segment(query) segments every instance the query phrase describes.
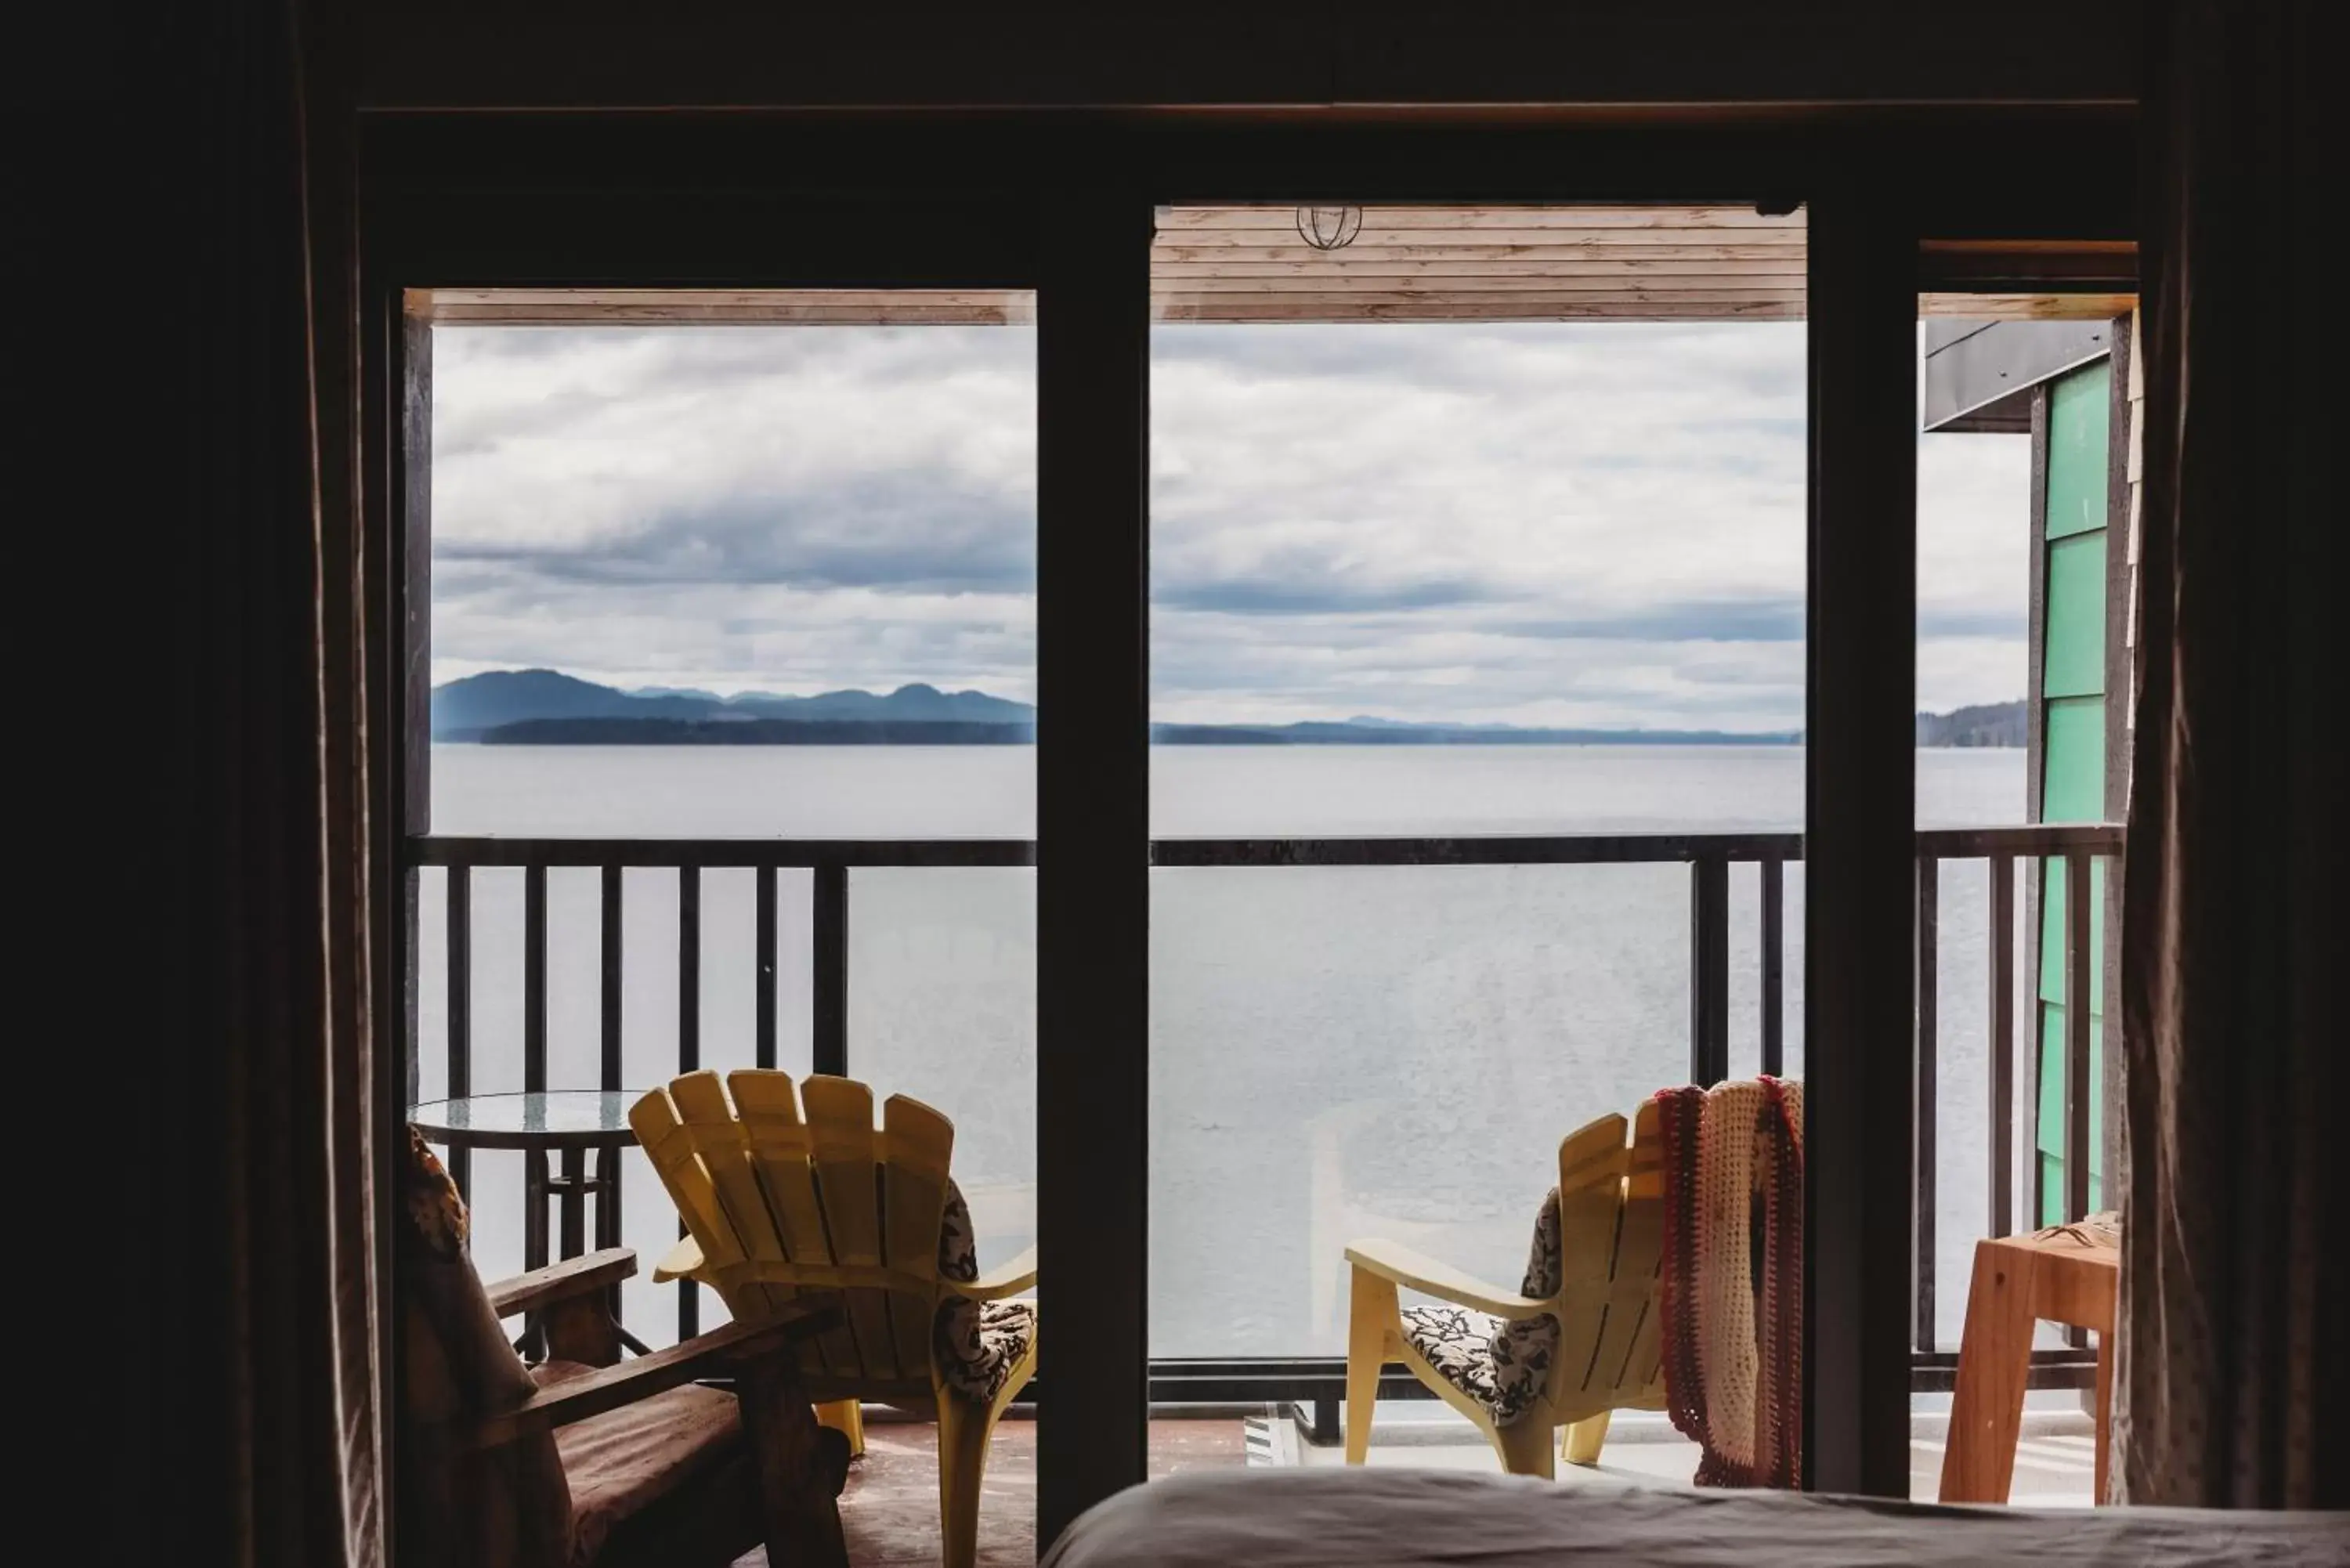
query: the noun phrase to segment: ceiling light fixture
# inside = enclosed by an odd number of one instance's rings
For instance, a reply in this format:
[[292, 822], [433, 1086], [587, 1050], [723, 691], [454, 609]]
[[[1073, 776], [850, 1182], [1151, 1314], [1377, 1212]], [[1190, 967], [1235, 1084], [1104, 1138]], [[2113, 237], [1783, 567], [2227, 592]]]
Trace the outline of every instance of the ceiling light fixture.
[[1330, 251], [1350, 245], [1358, 235], [1362, 222], [1362, 209], [1358, 206], [1299, 206], [1295, 213], [1295, 229], [1301, 240], [1316, 250]]

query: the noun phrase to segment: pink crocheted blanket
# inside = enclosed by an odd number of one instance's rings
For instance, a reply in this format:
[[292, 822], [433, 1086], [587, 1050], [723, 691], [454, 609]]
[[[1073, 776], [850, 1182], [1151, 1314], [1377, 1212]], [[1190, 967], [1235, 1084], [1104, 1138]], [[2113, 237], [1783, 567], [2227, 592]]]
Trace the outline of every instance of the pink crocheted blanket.
[[1700, 1088], [1671, 1088], [1657, 1094], [1665, 1166], [1665, 1217], [1660, 1263], [1664, 1359], [1669, 1414], [1676, 1427], [1700, 1445], [1700, 1486], [1800, 1486], [1803, 1158], [1801, 1085], [1766, 1077]]

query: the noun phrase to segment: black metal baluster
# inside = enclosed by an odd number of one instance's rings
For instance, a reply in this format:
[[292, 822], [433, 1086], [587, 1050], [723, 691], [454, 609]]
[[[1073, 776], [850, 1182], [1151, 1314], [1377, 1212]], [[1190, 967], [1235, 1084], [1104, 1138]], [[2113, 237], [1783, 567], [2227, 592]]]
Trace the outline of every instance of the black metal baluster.
[[524, 1034], [524, 1091], [543, 1093], [546, 1088], [546, 980], [547, 943], [546, 867], [541, 863], [525, 867]]
[[1760, 1037], [1761, 1072], [1771, 1076], [1783, 1075], [1783, 977], [1784, 957], [1783, 930], [1783, 860], [1770, 857], [1760, 861], [1761, 902], [1760, 919], [1761, 1003]]
[[[623, 867], [611, 862], [599, 868], [600, 1059], [599, 1087], [607, 1093], [621, 1090], [624, 1076], [622, 1019], [624, 963]], [[617, 1247], [621, 1243], [621, 1158], [619, 1149], [605, 1147], [597, 1150], [593, 1185], [596, 1198], [595, 1245], [599, 1249]], [[617, 1323], [620, 1321], [621, 1288], [617, 1282], [609, 1290], [608, 1306]]]
[[405, 867], [400, 878], [401, 940], [400, 944], [401, 976], [399, 1011], [401, 1049], [401, 1106], [415, 1106], [421, 1100], [421, 905], [423, 867], [411, 864]]
[[[525, 867], [524, 1024], [524, 1091], [543, 1093], [546, 1087], [546, 974], [547, 943], [546, 867], [541, 863]], [[544, 1268], [549, 1262], [547, 1204], [552, 1191], [548, 1155], [535, 1148], [523, 1154], [525, 1169], [525, 1269]], [[540, 1359], [544, 1342], [535, 1315], [525, 1334], [531, 1348], [525, 1353], [531, 1360]]]
[[[447, 868], [446, 901], [447, 1029], [446, 1050], [447, 1097], [456, 1100], [471, 1094], [471, 867], [457, 864]], [[470, 1202], [471, 1147], [458, 1145], [448, 1149], [448, 1169], [461, 1195]]]
[[2045, 1038], [2047, 1010], [2044, 999], [2045, 928], [2053, 884], [2054, 857], [2039, 857], [2030, 862], [2033, 879], [2029, 885], [2024, 922], [2031, 962], [2025, 970], [2026, 1015], [2029, 1038], [2022, 1054], [2023, 1090], [2017, 1115], [2025, 1166], [2023, 1200], [2029, 1208], [2023, 1229], [2035, 1229], [2045, 1223], [2049, 1204], [2046, 1160], [2039, 1146], [2039, 1117], [2049, 1086], [2045, 1077]]
[[1723, 857], [1705, 857], [1691, 861], [1690, 1017], [1690, 1082], [1709, 1085], [1728, 1078], [1728, 863]]
[[2017, 1156], [2014, 1018], [2014, 858], [1996, 854], [1990, 858], [1990, 909], [1988, 929], [1989, 1084], [1989, 1234], [1995, 1238], [2009, 1235], [2013, 1228], [2013, 1179]]
[[689, 866], [679, 868], [678, 959], [678, 1070], [681, 1075], [695, 1071], [700, 1067], [701, 940], [701, 881], [699, 867]]
[[1916, 1063], [1914, 1097], [1915, 1199], [1912, 1229], [1915, 1273], [1914, 1347], [1924, 1352], [1935, 1349], [1938, 1063], [1939, 862], [1930, 853], [1921, 852], [1917, 861], [1916, 961]]
[[[2083, 1219], [2089, 1211], [2089, 1151], [2088, 1123], [2090, 1086], [2089, 1039], [2091, 1018], [2090, 952], [2091, 861], [2088, 851], [2074, 848], [2065, 855], [2064, 1016], [2065, 1023], [2064, 1090], [2064, 1220], [2068, 1223]], [[2085, 1347], [2088, 1332], [2075, 1325], [2065, 1330], [2068, 1344]]]
[[608, 1093], [624, 1087], [622, 1006], [624, 976], [623, 867], [613, 863], [600, 868], [600, 1042], [599, 1086]]
[[774, 1069], [777, 1064], [776, 1023], [776, 867], [764, 864], [755, 869], [754, 1044], [754, 1064], [761, 1069]]
[[2065, 1022], [2064, 1113], [2065, 1221], [2072, 1222], [2086, 1216], [2089, 1204], [2089, 1151], [2091, 985], [2090, 981], [2091, 857], [2086, 850], [2072, 849], [2065, 856], [2064, 1018]]
[[847, 940], [847, 874], [846, 867], [837, 863], [816, 866], [812, 875], [813, 1006], [812, 1067], [816, 1074], [847, 1075], [848, 960]]
[[[678, 1070], [681, 1075], [699, 1069], [699, 1033], [701, 987], [700, 928], [700, 868], [689, 864], [679, 868], [678, 917], [678, 975], [679, 995]], [[681, 1342], [699, 1334], [699, 1286], [691, 1281], [680, 1281], [678, 1297], [678, 1332]], [[678, 1233], [681, 1239], [687, 1232], [681, 1220]]]

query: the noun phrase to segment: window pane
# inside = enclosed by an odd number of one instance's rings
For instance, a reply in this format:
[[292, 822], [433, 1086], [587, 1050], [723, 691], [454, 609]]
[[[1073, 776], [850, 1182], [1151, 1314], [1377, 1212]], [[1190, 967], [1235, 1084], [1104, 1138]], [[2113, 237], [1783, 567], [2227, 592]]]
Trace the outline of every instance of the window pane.
[[[1034, 835], [1035, 351], [1030, 297], [998, 292], [574, 296], [443, 290], [419, 306], [431, 313], [431, 830], [445, 839], [565, 838], [576, 865], [545, 870], [546, 1087], [560, 1091], [604, 1085], [608, 1025], [618, 1025], [618, 1088], [640, 1091], [692, 1064], [726, 1073], [759, 1063], [760, 987], [772, 977], [775, 1065], [802, 1075], [816, 1066], [816, 876], [806, 865], [773, 865], [772, 940], [762, 943], [761, 873], [753, 867], [665, 864], [662, 840], [1024, 840]], [[1025, 871], [882, 867], [849, 877], [847, 1073], [935, 1106], [959, 1124], [955, 1174], [973, 1189], [983, 1259], [1000, 1258], [1034, 1237], [1033, 875]], [[472, 873], [472, 1089], [480, 1094], [524, 1087], [525, 873], [485, 867]], [[439, 1014], [418, 1019], [421, 1087], [448, 1089], [448, 872], [420, 878], [419, 992]], [[521, 1157], [474, 1161], [477, 1251], [494, 1273], [522, 1265]], [[677, 1235], [676, 1211], [640, 1154], [624, 1161], [622, 1239], [650, 1264]], [[677, 1289], [651, 1284], [650, 1265], [623, 1292], [629, 1326], [655, 1345], [675, 1336]], [[605, 977], [616, 937], [619, 988], [609, 1018]], [[725, 1314], [705, 1292], [702, 1326]]]
[[[1152, 874], [1152, 1353], [1225, 1359], [1343, 1355], [1348, 1241], [1384, 1235], [1513, 1287], [1565, 1134], [1692, 1074], [1692, 856], [1739, 833], [1801, 833], [1804, 806], [1804, 360], [1803, 221], [1736, 209], [1200, 208], [1162, 213], [1154, 266], [1152, 568], [1153, 832], [1161, 838], [1282, 838], [1269, 864], [1163, 865]], [[1776, 866], [1783, 947], [1766, 1032], [1762, 870], [1751, 847], [1728, 867], [1726, 1043], [1733, 1071], [1759, 1071], [1767, 1032], [1786, 1072], [1801, 1073], [1802, 865]], [[1393, 865], [1312, 865], [1332, 838], [1383, 839]], [[1450, 864], [1469, 839], [1522, 846], [1524, 863]]]
[[[1920, 299], [1918, 825], [1989, 829], [1972, 852], [1932, 858], [1939, 895], [1933, 909], [1934, 987], [1919, 996], [1932, 1071], [1919, 1146], [1935, 1151], [1915, 1198], [1931, 1272], [1919, 1274], [1913, 1349], [1945, 1355], [1960, 1347], [1977, 1242], [2064, 1218], [2066, 861], [2003, 848], [1998, 830], [2034, 820], [2103, 832], [2113, 759], [2106, 692], [2117, 691], [2109, 601], [2110, 476], [2130, 467], [2114, 441], [2131, 423], [2114, 405], [2116, 349], [2126, 352], [2128, 300], [2107, 296], [2003, 296], [1935, 295]], [[2029, 1398], [2014, 1490], [2016, 1501], [2088, 1501], [2090, 1422], [2077, 1392], [2040, 1373]], [[1938, 1495], [1948, 1394], [1919, 1391], [1911, 1464], [1915, 1496]], [[2102, 1056], [2106, 864], [2093, 855], [2088, 978], [2093, 1089]], [[2092, 1172], [2103, 1169], [2103, 1093], [2090, 1104]], [[1949, 788], [1961, 775], [1986, 786], [1967, 799]], [[2041, 1349], [2061, 1352], [2063, 1335], [2043, 1328]]]

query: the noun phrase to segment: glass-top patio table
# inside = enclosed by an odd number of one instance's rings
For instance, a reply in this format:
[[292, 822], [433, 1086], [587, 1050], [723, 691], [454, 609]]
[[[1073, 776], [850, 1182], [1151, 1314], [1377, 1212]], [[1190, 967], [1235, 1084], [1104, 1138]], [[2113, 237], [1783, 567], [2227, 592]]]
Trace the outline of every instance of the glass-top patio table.
[[483, 1095], [425, 1103], [410, 1107], [409, 1119], [430, 1141], [453, 1147], [533, 1150], [567, 1150], [627, 1147], [635, 1141], [627, 1118], [628, 1110], [643, 1091], [567, 1090]]
[[[620, 1151], [636, 1141], [626, 1115], [642, 1091], [562, 1090], [469, 1096], [411, 1106], [408, 1120], [426, 1140], [454, 1150], [483, 1148], [519, 1150], [525, 1154], [524, 1268], [530, 1272], [548, 1264], [547, 1201], [557, 1200], [557, 1256], [567, 1260], [588, 1251], [587, 1199], [591, 1192], [597, 1199], [593, 1241], [598, 1249], [620, 1245]], [[548, 1155], [559, 1158], [559, 1174], [550, 1174]], [[586, 1169], [589, 1150], [597, 1155], [593, 1177]]]

